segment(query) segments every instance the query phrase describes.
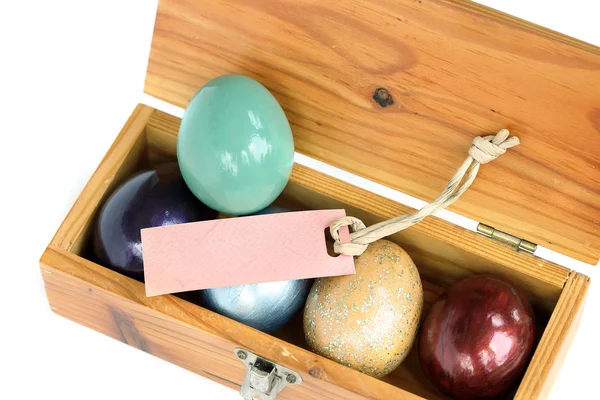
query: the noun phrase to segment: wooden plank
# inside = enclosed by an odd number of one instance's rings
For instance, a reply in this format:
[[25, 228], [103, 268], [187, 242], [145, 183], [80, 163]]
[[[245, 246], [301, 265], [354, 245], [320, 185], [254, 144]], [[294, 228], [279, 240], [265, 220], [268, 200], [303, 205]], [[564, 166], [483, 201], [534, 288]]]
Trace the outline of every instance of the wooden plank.
[[[517, 252], [476, 233], [467, 230], [435, 217], [430, 217], [411, 228], [390, 238], [405, 248], [417, 265], [422, 276], [436, 285], [447, 287], [474, 273], [492, 273], [499, 274], [518, 282], [528, 294], [532, 303], [549, 315], [557, 302], [570, 270], [524, 252]], [[282, 200], [294, 203], [297, 209], [345, 208], [348, 214], [361, 218], [367, 225], [415, 211], [409, 207], [400, 204], [326, 175], [296, 164], [289, 183], [284, 192]], [[148, 159], [155, 161], [174, 158], [179, 119], [156, 110], [147, 123]]]
[[281, 399], [298, 400], [308, 399], [353, 400], [372, 398], [401, 398], [409, 400], [423, 399], [410, 392], [425, 392], [425, 398], [442, 399], [425, 383], [412, 380], [412, 376], [403, 376], [401, 383], [405, 390], [360, 373], [298, 347], [170, 295], [147, 298], [144, 293], [143, 284], [77, 256], [55, 247], [49, 247], [43, 255], [40, 264], [50, 305], [56, 313], [130, 345], [230, 387], [239, 388], [245, 370], [242, 363], [234, 357], [233, 348], [242, 347], [300, 373], [303, 379], [303, 384], [286, 388], [281, 395]]
[[577, 331], [584, 306], [584, 302], [591, 279], [574, 271], [567, 281], [566, 285], [532, 359], [516, 395], [515, 400], [543, 399], [548, 397], [556, 376], [560, 370], [565, 357]]
[[137, 170], [145, 148], [145, 126], [153, 111], [151, 107], [138, 105], [134, 110], [102, 161], [86, 185], [53, 238], [51, 244], [63, 249], [76, 253], [80, 252], [87, 235], [89, 227], [98, 206], [102, 204], [102, 200], [125, 178], [131, 175]]
[[[505, 126], [521, 139], [523, 145], [483, 168], [473, 187], [451, 209], [463, 215], [589, 263], [595, 264], [600, 256], [600, 196], [596, 196], [600, 178], [600, 49], [470, 2], [443, 0], [350, 0], [342, 2], [325, 2], [318, 0], [238, 0], [193, 2], [178, 0], [160, 0], [146, 80], [145, 92], [184, 108], [197, 89], [210, 79], [226, 73], [240, 73], [254, 77], [272, 91], [283, 107], [292, 125], [297, 151], [428, 201], [434, 200], [465, 156], [473, 136], [494, 133]], [[372, 98], [377, 88], [385, 88], [391, 95], [394, 103], [383, 108]]]

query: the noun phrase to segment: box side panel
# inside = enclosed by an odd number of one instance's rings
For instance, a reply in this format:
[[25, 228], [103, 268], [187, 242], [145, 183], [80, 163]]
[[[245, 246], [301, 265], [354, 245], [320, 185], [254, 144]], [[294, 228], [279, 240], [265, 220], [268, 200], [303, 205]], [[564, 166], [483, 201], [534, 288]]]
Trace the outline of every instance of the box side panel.
[[544, 399], [548, 397], [555, 378], [560, 369], [578, 328], [583, 311], [585, 298], [591, 280], [586, 276], [573, 271], [567, 282], [546, 329], [540, 341], [520, 386], [515, 399], [519, 400]]
[[279, 395], [283, 399], [296, 400], [306, 399], [357, 400], [369, 398], [383, 398], [421, 399], [420, 397], [316, 355], [310, 352], [216, 314], [173, 296], [145, 297], [143, 284], [56, 248], [48, 248], [42, 257], [41, 268], [51, 308], [58, 314], [123, 342], [230, 387], [239, 389], [246, 367], [234, 356], [233, 349], [240, 346], [297, 372], [303, 377], [303, 384], [288, 387]]
[[136, 171], [143, 156], [145, 147], [145, 129], [146, 123], [152, 114], [153, 108], [141, 104], [136, 107], [100, 164], [86, 185], [53, 238], [51, 244], [68, 251], [79, 253], [87, 236], [81, 233], [87, 231], [87, 227], [93, 220], [92, 216], [107, 194], [124, 179]]

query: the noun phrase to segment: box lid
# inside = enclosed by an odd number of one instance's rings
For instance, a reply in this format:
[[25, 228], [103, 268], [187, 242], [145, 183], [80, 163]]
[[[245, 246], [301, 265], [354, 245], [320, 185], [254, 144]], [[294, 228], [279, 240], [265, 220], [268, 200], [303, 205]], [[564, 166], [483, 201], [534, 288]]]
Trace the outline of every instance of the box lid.
[[600, 253], [600, 49], [473, 3], [423, 0], [325, 2], [321, 0], [236, 0], [202, 1], [160, 0], [145, 85], [146, 93], [184, 108], [197, 90], [210, 79], [223, 74], [236, 73], [252, 76], [266, 86], [281, 103], [292, 125], [297, 151], [427, 201], [436, 198], [465, 156], [474, 136], [493, 134], [506, 126], [523, 144], [497, 160], [482, 167], [476, 182], [450, 210], [588, 263], [597, 263]]

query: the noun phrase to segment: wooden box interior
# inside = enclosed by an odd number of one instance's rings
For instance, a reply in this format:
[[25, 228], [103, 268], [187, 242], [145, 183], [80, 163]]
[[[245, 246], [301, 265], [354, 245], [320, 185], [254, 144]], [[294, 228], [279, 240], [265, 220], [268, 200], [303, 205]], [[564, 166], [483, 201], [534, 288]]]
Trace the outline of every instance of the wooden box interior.
[[[438, 399], [446, 398], [437, 392], [421, 371], [415, 349], [396, 371], [379, 381], [316, 355], [305, 349], [300, 315], [272, 337], [173, 296], [145, 297], [142, 284], [96, 264], [90, 248], [90, 240], [96, 214], [103, 202], [117, 186], [134, 173], [162, 162], [175, 160], [175, 145], [179, 119], [144, 106], [139, 106], [61, 227], [40, 262], [51, 306], [58, 313], [196, 372], [232, 387], [239, 387], [244, 366], [227, 350], [220, 353], [225, 363], [221, 368], [212, 357], [181, 337], [181, 332], [161, 331], [161, 322], [144, 322], [150, 311], [166, 315], [163, 326], [187, 324], [186, 329], [198, 329], [213, 337], [249, 347], [265, 358], [284, 363], [301, 374], [306, 383], [285, 389], [280, 398], [315, 398], [328, 393], [333, 398], [385, 397], [390, 394]], [[458, 280], [476, 273], [493, 273], [509, 278], [525, 291], [536, 312], [538, 335], [546, 348], [565, 321], [559, 317], [557, 305], [564, 296], [564, 287], [575, 273], [527, 253], [514, 251], [485, 237], [431, 216], [416, 226], [389, 238], [404, 248], [414, 260], [419, 270], [425, 290], [425, 315], [430, 306], [441, 293]], [[315, 209], [340, 208], [370, 224], [411, 211], [407, 207], [299, 165], [295, 165], [290, 182], [277, 202], [291, 209]], [[555, 349], [544, 355], [539, 347], [526, 375], [535, 374], [537, 369], [554, 367], [558, 363]], [[184, 356], [158, 345], [161, 340], [182, 342]], [[301, 390], [312, 390], [313, 385], [322, 391], [317, 397]], [[522, 393], [540, 393], [533, 382], [528, 392], [521, 386]], [[199, 359], [206, 358], [216, 366], [212, 371]], [[331, 383], [325, 390], [316, 380]], [[344, 392], [335, 392], [334, 386], [341, 388]], [[560, 348], [564, 339], [554, 343]], [[547, 375], [541, 374], [530, 381]]]

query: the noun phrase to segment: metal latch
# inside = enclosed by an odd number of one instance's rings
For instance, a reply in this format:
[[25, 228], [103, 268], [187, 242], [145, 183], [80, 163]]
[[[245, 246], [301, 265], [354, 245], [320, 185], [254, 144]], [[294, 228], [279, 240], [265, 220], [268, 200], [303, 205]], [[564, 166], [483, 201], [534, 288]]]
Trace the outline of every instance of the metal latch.
[[241, 360], [246, 365], [247, 369], [241, 388], [241, 395], [246, 400], [272, 400], [276, 399], [276, 395], [287, 385], [296, 385], [301, 383], [302, 379], [299, 374], [291, 370], [269, 361], [258, 356], [247, 350], [236, 348], [234, 352], [237, 358]]
[[514, 236], [502, 231], [496, 229], [485, 224], [479, 223], [477, 227], [477, 231], [489, 237], [498, 242], [502, 243], [511, 247], [517, 250], [522, 250], [527, 251], [532, 253], [536, 251], [537, 247], [537, 244], [531, 242], [521, 238]]

